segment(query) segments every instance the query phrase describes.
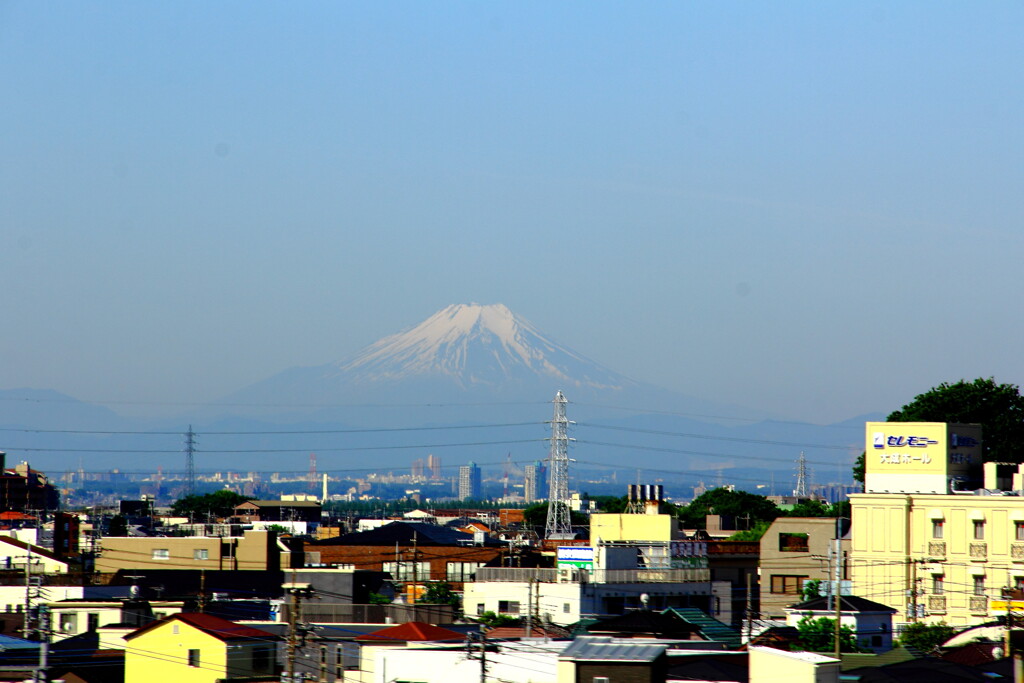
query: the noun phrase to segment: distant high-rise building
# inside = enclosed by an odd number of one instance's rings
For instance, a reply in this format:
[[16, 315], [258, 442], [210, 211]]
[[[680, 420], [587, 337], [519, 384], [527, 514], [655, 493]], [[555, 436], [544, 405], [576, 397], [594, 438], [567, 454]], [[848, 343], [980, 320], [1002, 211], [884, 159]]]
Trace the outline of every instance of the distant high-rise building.
[[460, 500], [473, 499], [479, 499], [481, 496], [481, 472], [479, 466], [471, 462], [459, 468], [458, 491], [458, 496]]
[[429, 454], [427, 460], [427, 469], [431, 479], [436, 480], [441, 478], [441, 458], [432, 454]]
[[525, 466], [524, 471], [524, 497], [526, 502], [534, 502], [543, 498], [540, 494], [546, 490], [546, 468], [542, 462], [538, 461], [533, 464]]
[[411, 473], [414, 478], [424, 478], [424, 461], [421, 457], [417, 459], [413, 460], [412, 466]]

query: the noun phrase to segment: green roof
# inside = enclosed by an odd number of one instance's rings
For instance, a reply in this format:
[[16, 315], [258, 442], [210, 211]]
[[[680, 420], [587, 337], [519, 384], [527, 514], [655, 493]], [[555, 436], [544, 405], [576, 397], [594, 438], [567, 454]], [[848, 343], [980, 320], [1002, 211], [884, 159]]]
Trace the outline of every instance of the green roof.
[[668, 612], [673, 612], [694, 626], [698, 626], [705, 637], [712, 641], [725, 643], [731, 647], [738, 648], [742, 643], [741, 635], [733, 629], [708, 615], [698, 608], [684, 608], [675, 607], [664, 610]]

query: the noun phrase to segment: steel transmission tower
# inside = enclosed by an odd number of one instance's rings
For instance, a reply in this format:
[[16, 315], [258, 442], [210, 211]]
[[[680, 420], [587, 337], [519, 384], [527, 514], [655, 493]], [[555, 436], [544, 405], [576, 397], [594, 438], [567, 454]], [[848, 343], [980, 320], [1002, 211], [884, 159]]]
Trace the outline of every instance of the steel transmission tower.
[[569, 470], [568, 444], [570, 440], [567, 434], [569, 422], [566, 416], [566, 406], [568, 402], [560, 390], [553, 399], [554, 407], [550, 453], [548, 510], [545, 534], [546, 539], [573, 539], [570, 517], [569, 502]]
[[797, 462], [797, 480], [796, 487], [794, 491], [794, 496], [798, 498], [804, 498], [808, 497], [808, 469], [804, 452], [801, 452]]
[[196, 442], [194, 433], [190, 424], [188, 430], [185, 435], [186, 471], [186, 495], [195, 495], [195, 467], [194, 458]]

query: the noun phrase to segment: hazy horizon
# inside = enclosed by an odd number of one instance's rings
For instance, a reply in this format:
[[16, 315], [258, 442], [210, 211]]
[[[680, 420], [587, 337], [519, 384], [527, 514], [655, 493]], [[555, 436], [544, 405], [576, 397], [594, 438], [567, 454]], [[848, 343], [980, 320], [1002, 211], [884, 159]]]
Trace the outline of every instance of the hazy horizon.
[[897, 408], [939, 382], [987, 377], [1020, 385], [1024, 374], [1014, 349], [1024, 324], [1008, 307], [1024, 253], [1020, 46], [1024, 7], [1011, 3], [794, 4], [493, 5], [441, 4], [9, 2], [0, 4], [0, 69], [9, 97], [0, 112], [0, 205], [4, 334], [0, 339], [0, 389], [47, 388], [131, 414], [159, 404], [206, 404], [288, 368], [333, 363], [456, 302], [503, 303], [560, 343], [627, 377], [707, 400], [819, 424]]

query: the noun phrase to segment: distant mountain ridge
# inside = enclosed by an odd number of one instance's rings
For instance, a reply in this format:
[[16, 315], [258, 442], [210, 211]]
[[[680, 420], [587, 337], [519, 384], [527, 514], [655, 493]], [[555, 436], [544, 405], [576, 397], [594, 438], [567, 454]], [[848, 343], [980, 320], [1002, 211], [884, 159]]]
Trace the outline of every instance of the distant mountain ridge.
[[[334, 419], [339, 415], [331, 408], [368, 406], [408, 406], [402, 418], [409, 422], [429, 420], [412, 408], [417, 405], [459, 404], [468, 407], [462, 419], [479, 420], [481, 411], [470, 411], [469, 405], [522, 403], [535, 404], [550, 401], [557, 391], [563, 391], [571, 402], [625, 406], [636, 409], [658, 409], [728, 417], [770, 417], [764, 413], [710, 402], [638, 382], [611, 370], [558, 343], [502, 304], [481, 305], [476, 303], [450, 305], [420, 323], [375, 342], [349, 358], [319, 366], [290, 368], [217, 401], [235, 414], [267, 416], [272, 407], [308, 412], [321, 406], [325, 418]], [[352, 420], [352, 410], [345, 417]]]

